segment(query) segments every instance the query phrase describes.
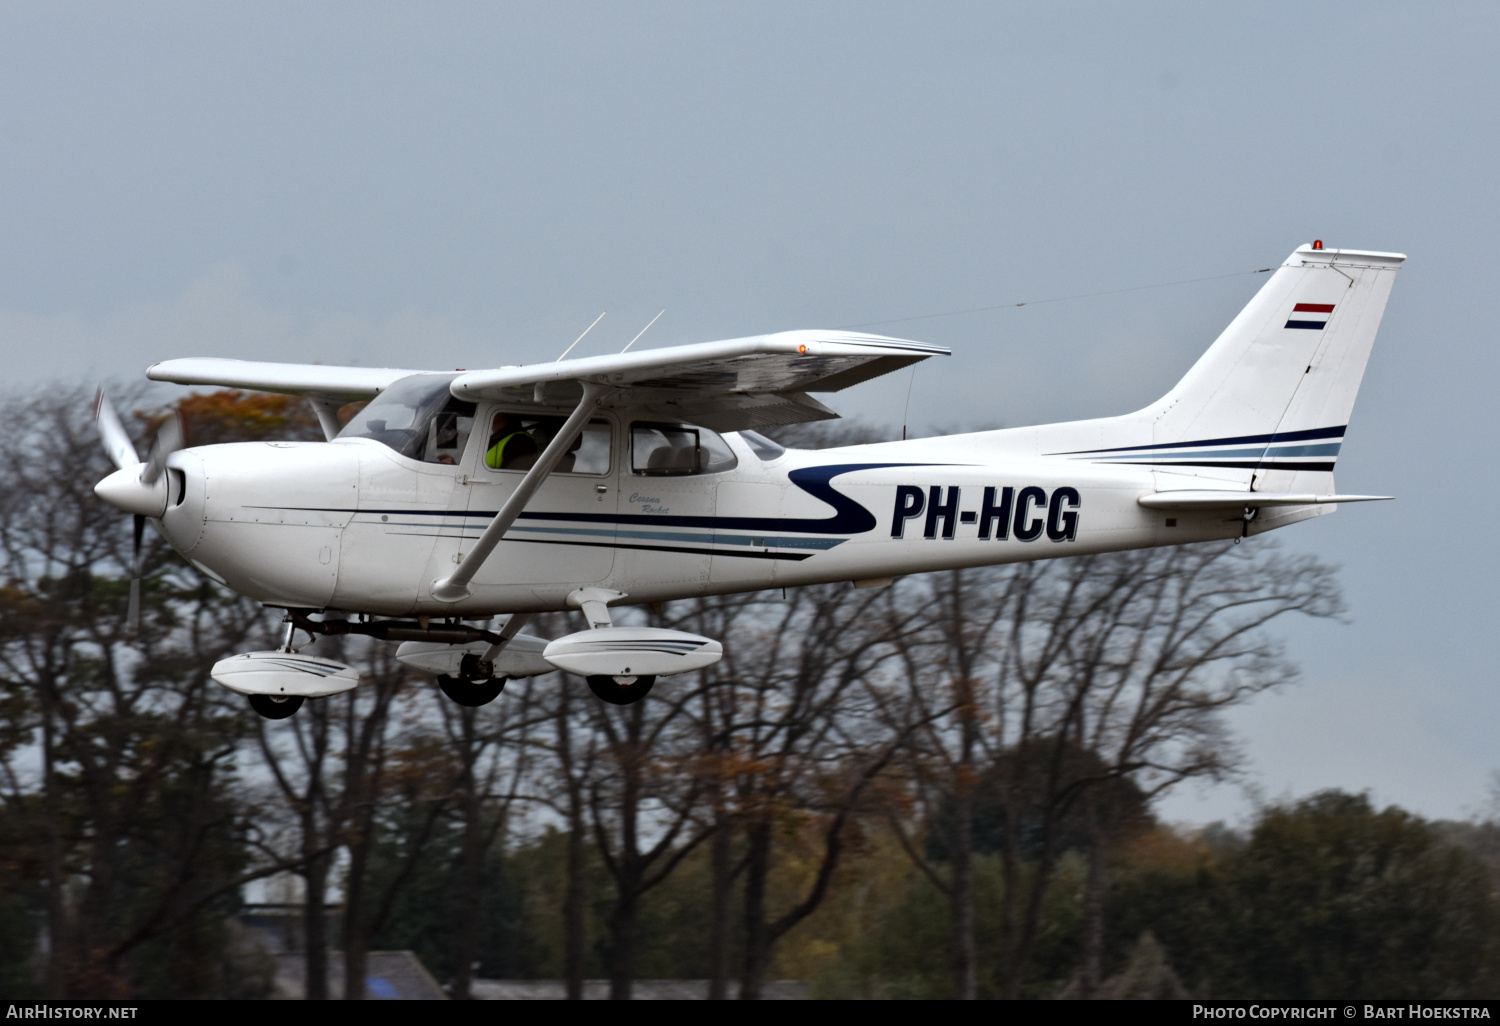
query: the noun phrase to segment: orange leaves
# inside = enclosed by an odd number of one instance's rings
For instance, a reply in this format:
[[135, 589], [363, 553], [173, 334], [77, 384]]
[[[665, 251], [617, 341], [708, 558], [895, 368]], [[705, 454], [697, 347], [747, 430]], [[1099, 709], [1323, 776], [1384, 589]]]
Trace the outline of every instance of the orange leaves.
[[[182, 417], [187, 444], [195, 446], [228, 442], [276, 440], [324, 440], [316, 416], [305, 399], [296, 396], [226, 389], [214, 392], [190, 394], [169, 407], [136, 412], [135, 416], [151, 436], [174, 411]], [[340, 411], [342, 424], [345, 410], [352, 416], [352, 405]]]
[[1125, 845], [1125, 857], [1132, 864], [1149, 867], [1158, 872], [1185, 876], [1195, 872], [1209, 861], [1212, 855], [1209, 845], [1197, 836], [1185, 835], [1168, 827], [1156, 827], [1129, 839]]

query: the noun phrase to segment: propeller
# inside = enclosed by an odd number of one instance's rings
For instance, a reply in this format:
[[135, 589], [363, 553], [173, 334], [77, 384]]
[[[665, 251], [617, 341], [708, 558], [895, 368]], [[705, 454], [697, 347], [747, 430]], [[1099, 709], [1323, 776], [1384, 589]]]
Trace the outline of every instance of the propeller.
[[166, 472], [168, 456], [183, 446], [183, 434], [177, 415], [169, 417], [158, 431], [145, 461], [141, 460], [116, 412], [101, 387], [96, 395], [94, 413], [96, 422], [105, 450], [118, 469], [97, 484], [94, 491], [104, 501], [133, 516], [133, 542], [130, 568], [131, 576], [127, 623], [130, 636], [139, 636], [141, 612], [141, 584], [143, 539], [146, 519], [162, 517], [170, 494]]
[[141, 462], [131, 441], [112, 405], [109, 401], [102, 387], [97, 390], [94, 406], [94, 417], [107, 453], [118, 469], [136, 465]]
[[143, 515], [133, 514], [133, 540], [129, 600], [127, 616], [127, 628], [131, 638], [139, 635], [141, 616], [140, 602], [141, 588], [143, 537], [146, 519]]

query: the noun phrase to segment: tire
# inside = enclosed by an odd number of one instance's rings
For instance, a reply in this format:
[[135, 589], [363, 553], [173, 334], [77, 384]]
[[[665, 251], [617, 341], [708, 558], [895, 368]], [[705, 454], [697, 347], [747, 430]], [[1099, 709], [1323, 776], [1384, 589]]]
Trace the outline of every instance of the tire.
[[446, 675], [438, 675], [437, 682], [444, 695], [459, 705], [467, 707], [478, 707], [491, 703], [503, 690], [509, 679], [503, 676], [494, 678], [472, 681]]
[[656, 679], [656, 675], [643, 675], [625, 679], [623, 683], [620, 678], [607, 675], [591, 675], [586, 678], [589, 687], [598, 698], [608, 703], [616, 705], [628, 705], [637, 702], [649, 693]]
[[262, 717], [273, 720], [279, 720], [288, 718], [297, 712], [303, 704], [305, 698], [301, 696], [291, 696], [279, 699], [269, 695], [251, 695], [248, 700], [252, 708]]

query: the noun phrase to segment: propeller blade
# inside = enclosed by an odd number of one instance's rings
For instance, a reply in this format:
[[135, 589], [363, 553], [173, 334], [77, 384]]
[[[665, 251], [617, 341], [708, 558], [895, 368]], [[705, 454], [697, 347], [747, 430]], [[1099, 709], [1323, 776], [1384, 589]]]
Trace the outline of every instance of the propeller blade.
[[96, 394], [94, 416], [106, 452], [117, 467], [122, 469], [128, 466], [139, 465], [141, 461], [130, 439], [112, 405], [100, 386]]
[[129, 602], [127, 617], [127, 632], [132, 637], [139, 637], [141, 622], [141, 583], [143, 536], [146, 520], [145, 516], [137, 514], [133, 516], [133, 542]]
[[183, 443], [183, 433], [178, 415], [174, 412], [162, 425], [156, 436], [141, 474], [141, 481], [149, 485], [157, 482], [166, 467], [166, 460], [174, 452], [181, 448]]

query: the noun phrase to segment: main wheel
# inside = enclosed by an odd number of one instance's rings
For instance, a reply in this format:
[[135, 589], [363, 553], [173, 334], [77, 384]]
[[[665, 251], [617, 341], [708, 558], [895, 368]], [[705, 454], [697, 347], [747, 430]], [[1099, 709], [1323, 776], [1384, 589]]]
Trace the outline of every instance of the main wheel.
[[586, 678], [592, 692], [603, 701], [617, 705], [629, 705], [645, 697], [650, 691], [656, 679], [656, 675], [625, 676], [591, 675]]
[[450, 699], [461, 706], [472, 707], [482, 706], [494, 700], [503, 690], [509, 679], [504, 676], [473, 681], [446, 675], [438, 675], [437, 681], [442, 692]]
[[249, 696], [250, 705], [262, 717], [273, 720], [285, 719], [296, 713], [303, 706], [304, 696], [289, 696], [285, 697], [257, 694]]

